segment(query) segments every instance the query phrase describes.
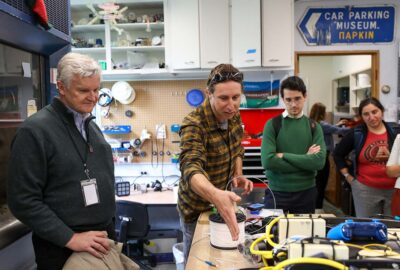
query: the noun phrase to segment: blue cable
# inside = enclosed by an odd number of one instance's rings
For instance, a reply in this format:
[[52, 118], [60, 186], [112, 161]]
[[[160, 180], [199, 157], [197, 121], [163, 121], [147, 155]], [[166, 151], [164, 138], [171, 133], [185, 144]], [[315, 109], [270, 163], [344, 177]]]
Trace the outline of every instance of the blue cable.
[[208, 265], [212, 267], [217, 267], [217, 265], [210, 261], [206, 260], [203, 261]]

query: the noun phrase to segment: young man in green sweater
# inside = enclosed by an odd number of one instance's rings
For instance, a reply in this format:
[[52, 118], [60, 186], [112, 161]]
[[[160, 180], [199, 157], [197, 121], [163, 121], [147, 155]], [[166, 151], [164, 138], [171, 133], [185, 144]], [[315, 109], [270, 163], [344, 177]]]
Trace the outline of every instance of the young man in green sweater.
[[[291, 213], [314, 213], [316, 196], [315, 177], [317, 171], [323, 168], [325, 161], [326, 149], [322, 129], [319, 124], [311, 121], [303, 114], [303, 109], [306, 98], [306, 88], [304, 82], [298, 76], [292, 76], [281, 82], [280, 93], [285, 105], [286, 109], [278, 119], [268, 121], [264, 128], [261, 152], [262, 164], [266, 172], [270, 189], [265, 191], [265, 207], [271, 209], [276, 208]], [[280, 128], [277, 128], [276, 121], [281, 121], [279, 124]]]

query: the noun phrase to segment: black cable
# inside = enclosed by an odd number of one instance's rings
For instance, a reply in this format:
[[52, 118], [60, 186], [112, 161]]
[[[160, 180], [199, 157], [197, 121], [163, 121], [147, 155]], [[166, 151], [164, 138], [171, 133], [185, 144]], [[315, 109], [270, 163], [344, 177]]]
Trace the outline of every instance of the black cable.
[[[98, 102], [97, 102], [99, 106], [104, 107], [110, 107], [111, 104], [113, 100], [113, 98], [109, 89], [104, 88], [100, 90], [100, 93], [98, 98]], [[109, 109], [108, 110], [109, 112]]]
[[333, 242], [331, 242], [332, 250], [332, 260], [336, 261], [336, 257], [335, 246]]
[[157, 139], [155, 139], [156, 143], [155, 142], [156, 146], [156, 154], [157, 158], [156, 160], [157, 162], [155, 167], [154, 164], [154, 142], [152, 138], [151, 140], [151, 162], [152, 168], [157, 168], [159, 163], [158, 156], [158, 148]]
[[144, 175], [140, 175], [136, 177], [135, 177], [131, 184], [131, 186], [134, 185], [137, 179], [143, 176]]
[[310, 213], [311, 223], [311, 237], [314, 237], [314, 220], [311, 215]]
[[[287, 239], [289, 236], [289, 220], [286, 214], [285, 216], [287, 223], [286, 234], [285, 238]], [[281, 239], [278, 240], [281, 241]]]
[[167, 185], [167, 189], [171, 189], [171, 185], [172, 187], [180, 180], [180, 176], [178, 175], [168, 175], [163, 178], [166, 179], [170, 177], [174, 177], [178, 178], [171, 184], [168, 184], [166, 180], [164, 180], [165, 184]]
[[162, 143], [162, 150], [161, 150], [163, 154], [161, 157], [161, 168], [162, 180], [163, 178], [162, 183], [165, 183], [164, 172], [164, 160], [165, 150], [164, 152], [165, 144], [165, 139], [163, 136]]

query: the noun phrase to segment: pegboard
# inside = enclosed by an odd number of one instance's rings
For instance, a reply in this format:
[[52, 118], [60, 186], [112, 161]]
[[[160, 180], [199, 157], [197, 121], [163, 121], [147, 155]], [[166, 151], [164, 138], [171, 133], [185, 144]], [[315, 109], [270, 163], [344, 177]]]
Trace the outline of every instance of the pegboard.
[[[169, 163], [172, 156], [160, 156], [163, 146], [163, 139], [156, 139], [156, 125], [162, 124], [166, 124], [166, 138], [164, 141], [164, 152], [179, 153], [179, 134], [171, 132], [170, 128], [172, 124], [181, 124], [184, 117], [193, 110], [195, 109], [186, 102], [186, 93], [193, 88], [201, 89], [205, 95], [206, 80], [184, 80], [180, 81], [135, 81], [129, 82], [136, 92], [136, 98], [131, 104], [127, 105], [122, 104], [117, 101], [111, 104], [109, 118], [105, 118], [98, 114], [96, 117], [101, 117], [101, 121], [102, 125], [131, 125], [132, 129], [131, 134], [121, 135], [104, 135], [108, 138], [112, 138], [124, 141], [129, 141], [136, 138], [140, 138], [140, 134], [145, 127], [151, 135], [151, 139], [145, 141], [141, 148], [147, 155], [144, 157], [133, 156], [132, 163], [144, 162], [147, 163], [152, 162], [152, 151], [156, 151], [158, 146], [158, 155], [153, 157], [153, 163], [157, 163], [157, 156], [159, 163], [164, 162]], [[103, 86], [111, 89], [114, 82], [104, 82]], [[124, 115], [126, 110], [131, 110], [134, 114], [130, 118]], [[119, 156], [127, 156], [130, 152], [119, 152]]]

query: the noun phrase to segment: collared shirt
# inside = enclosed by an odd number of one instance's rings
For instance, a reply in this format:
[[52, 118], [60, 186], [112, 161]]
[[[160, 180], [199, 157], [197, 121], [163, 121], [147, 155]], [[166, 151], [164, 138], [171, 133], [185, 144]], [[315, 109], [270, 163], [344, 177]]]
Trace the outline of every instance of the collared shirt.
[[69, 111], [73, 114], [75, 124], [82, 136], [85, 140], [86, 141], [87, 139], [85, 127], [85, 120], [91, 115], [90, 113], [82, 114], [77, 112], [71, 108], [69, 106], [65, 105]]
[[297, 119], [301, 118], [304, 114], [303, 110], [299, 115], [298, 115], [294, 117], [295, 116], [290, 115], [286, 109], [285, 110], [282, 114], [283, 118], [284, 118], [288, 117]]
[[242, 158], [244, 154], [244, 149], [241, 145], [241, 140], [243, 136], [240, 114], [238, 112], [232, 119], [228, 120], [227, 129], [223, 130], [218, 123], [212, 111], [208, 98], [204, 103], [191, 113], [184, 119], [179, 133], [181, 138], [181, 142], [180, 167], [182, 175], [182, 180], [180, 181], [178, 207], [185, 222], [192, 222], [196, 220], [201, 212], [210, 209], [210, 203], [195, 193], [190, 186], [190, 180], [194, 174], [202, 174], [216, 187], [223, 190], [226, 189], [227, 182], [233, 175], [236, 158]]

